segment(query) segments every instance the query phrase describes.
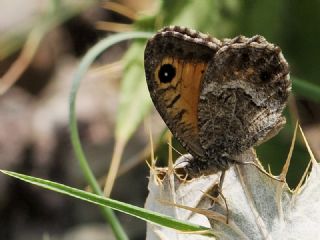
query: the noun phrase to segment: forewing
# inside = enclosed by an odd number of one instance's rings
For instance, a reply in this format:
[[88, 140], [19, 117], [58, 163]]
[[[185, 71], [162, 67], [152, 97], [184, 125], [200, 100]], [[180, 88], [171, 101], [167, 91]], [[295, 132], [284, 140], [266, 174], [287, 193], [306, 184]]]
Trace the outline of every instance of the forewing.
[[213, 58], [215, 53], [220, 47], [220, 41], [203, 34], [191, 30], [178, 27], [168, 27], [158, 32], [153, 38], [148, 41], [145, 51], [145, 68], [147, 83], [151, 97], [158, 111], [173, 134], [188, 151], [196, 158], [201, 159], [204, 155], [199, 139], [198, 120], [198, 107], [201, 81], [206, 71], [209, 61]]

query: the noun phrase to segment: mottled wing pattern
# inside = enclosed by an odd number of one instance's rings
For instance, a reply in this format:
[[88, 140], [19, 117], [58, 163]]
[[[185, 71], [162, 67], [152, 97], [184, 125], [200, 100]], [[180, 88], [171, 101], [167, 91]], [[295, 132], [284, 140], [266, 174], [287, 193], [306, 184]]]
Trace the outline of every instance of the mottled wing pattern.
[[200, 143], [204, 150], [205, 154], [208, 158], [216, 159], [216, 156], [234, 156], [243, 152], [249, 148], [275, 135], [281, 128], [285, 122], [285, 118], [281, 116], [291, 89], [291, 83], [289, 79], [289, 74], [288, 65], [282, 55], [280, 48], [267, 42], [263, 37], [257, 36], [250, 38], [246, 38], [241, 36], [231, 40], [224, 40], [222, 46], [215, 55], [213, 61], [208, 65], [206, 74], [202, 82], [200, 97], [198, 108], [198, 118]]

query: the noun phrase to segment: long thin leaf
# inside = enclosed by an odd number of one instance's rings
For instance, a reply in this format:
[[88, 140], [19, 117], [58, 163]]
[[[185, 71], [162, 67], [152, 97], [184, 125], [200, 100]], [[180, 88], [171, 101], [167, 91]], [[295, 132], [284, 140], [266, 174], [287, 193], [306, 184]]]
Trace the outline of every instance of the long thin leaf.
[[209, 231], [205, 234], [211, 235], [208, 228], [202, 226], [184, 222], [146, 209], [142, 208], [118, 201], [109, 198], [105, 198], [101, 196], [88, 192], [74, 188], [61, 184], [47, 180], [26, 175], [4, 170], [0, 170], [1, 172], [5, 174], [21, 180], [49, 190], [64, 194], [76, 198], [98, 205], [111, 208], [113, 209], [141, 219], [145, 221], [175, 229], [179, 231], [183, 231], [187, 232], [194, 231]]
[[293, 90], [295, 94], [306, 97], [308, 99], [315, 100], [313, 101], [320, 102], [320, 86], [298, 78], [294, 77], [293, 78]]

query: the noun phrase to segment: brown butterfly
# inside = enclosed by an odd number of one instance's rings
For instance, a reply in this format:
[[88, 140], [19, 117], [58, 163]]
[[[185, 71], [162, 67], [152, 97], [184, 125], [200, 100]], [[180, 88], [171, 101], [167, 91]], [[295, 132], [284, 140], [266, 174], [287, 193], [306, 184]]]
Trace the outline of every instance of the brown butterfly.
[[282, 114], [291, 89], [291, 84], [288, 65], [281, 52], [280, 48], [268, 42], [261, 35], [248, 38], [241, 36], [231, 39], [220, 40], [187, 28], [174, 26], [165, 28], [156, 33], [154, 37], [148, 41], [145, 51], [145, 70], [148, 87], [154, 104], [167, 125], [173, 134], [194, 158], [187, 166], [187, 172], [192, 177], [224, 171], [234, 162], [237, 156], [252, 147], [276, 135], [286, 122]]

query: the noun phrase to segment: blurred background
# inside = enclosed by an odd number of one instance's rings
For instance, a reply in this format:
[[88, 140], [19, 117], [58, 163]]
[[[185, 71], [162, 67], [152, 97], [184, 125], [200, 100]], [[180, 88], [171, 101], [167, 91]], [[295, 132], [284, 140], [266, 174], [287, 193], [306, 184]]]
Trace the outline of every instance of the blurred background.
[[[106, 1], [70, 0], [31, 0], [27, 1], [0, 0], [0, 168], [56, 181], [85, 190], [87, 185], [73, 153], [68, 130], [68, 99], [75, 70], [85, 53], [98, 41], [116, 32], [145, 31], [155, 31], [166, 25], [180, 25], [193, 28], [219, 38], [231, 38], [240, 34], [247, 36], [262, 35], [269, 41], [280, 46], [290, 65], [293, 84], [293, 92], [286, 110], [287, 124], [278, 136], [257, 148], [259, 159], [275, 174], [279, 174], [290, 148], [295, 122], [299, 120], [317, 160], [320, 155], [320, 80], [320, 27], [320, 0], [311, 0], [307, 2], [295, 0], [272, 1], [268, 0], [255, 1], [249, 0], [157, 0], [136, 1], [132, 0]], [[80, 134], [86, 154], [97, 179], [103, 184], [112, 156], [114, 147], [120, 141], [124, 147], [118, 174], [111, 196], [115, 199], [143, 207], [146, 196], [149, 170], [145, 162], [150, 158], [149, 128], [151, 129], [159, 165], [166, 165], [168, 150], [165, 126], [152, 105], [146, 86], [143, 65], [143, 54], [145, 41], [127, 41], [115, 45], [99, 56], [86, 75], [77, 98], [77, 114]], [[29, 239], [90, 239], [94, 240], [114, 239], [111, 231], [101, 216], [99, 209], [95, 206], [29, 185], [0, 174], [0, 239], [12, 240]], [[306, 168], [310, 158], [302, 138], [298, 136], [288, 175], [288, 183], [294, 189]], [[145, 223], [129, 216], [116, 213], [131, 239], [145, 239]], [[180, 152], [184, 151], [174, 140], [174, 145]]]

